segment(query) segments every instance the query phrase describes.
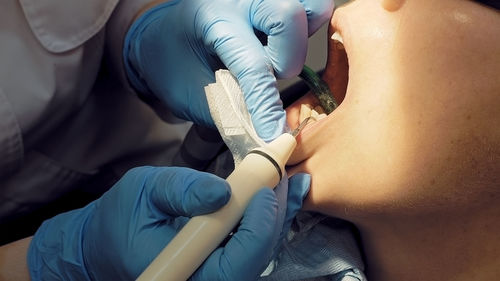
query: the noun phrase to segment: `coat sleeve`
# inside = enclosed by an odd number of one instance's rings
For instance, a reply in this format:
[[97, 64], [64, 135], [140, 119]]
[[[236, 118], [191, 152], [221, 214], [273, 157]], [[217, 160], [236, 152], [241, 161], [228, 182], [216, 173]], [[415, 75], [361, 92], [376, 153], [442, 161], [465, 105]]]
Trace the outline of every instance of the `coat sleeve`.
[[106, 41], [107, 43], [105, 53], [113, 71], [122, 84], [127, 86], [130, 90], [134, 90], [129, 83], [124, 70], [122, 53], [123, 55], [123, 45], [126, 34], [134, 19], [143, 8], [155, 1], [156, 0], [121, 0], [111, 17], [106, 28]]

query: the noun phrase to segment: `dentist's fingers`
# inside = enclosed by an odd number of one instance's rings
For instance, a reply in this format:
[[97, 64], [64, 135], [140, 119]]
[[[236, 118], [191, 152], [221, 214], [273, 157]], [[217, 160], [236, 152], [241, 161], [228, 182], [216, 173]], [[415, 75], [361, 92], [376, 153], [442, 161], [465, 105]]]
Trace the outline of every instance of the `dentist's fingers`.
[[328, 22], [331, 17], [333, 13], [334, 7], [334, 0], [299, 0], [303, 5], [307, 15], [308, 25], [308, 35], [310, 36], [316, 32], [324, 23]]
[[252, 16], [251, 21], [254, 27], [267, 35], [267, 45], [265, 49], [275, 71], [276, 76], [280, 78], [289, 78], [299, 74], [305, 61], [307, 50], [308, 29], [306, 12], [301, 4], [296, 0], [282, 0], [278, 1], [274, 0], [263, 1], [255, 0], [250, 8]]
[[279, 94], [276, 79], [273, 73], [273, 66], [261, 43], [255, 35], [252, 27], [238, 19], [233, 18], [226, 20], [219, 20], [215, 24], [211, 25], [207, 33], [208, 42], [213, 45], [215, 51], [221, 60], [228, 68], [232, 74], [236, 77], [243, 92], [247, 107], [252, 119], [252, 122], [259, 136], [266, 141], [270, 141], [284, 132], [286, 125], [285, 114]]
[[187, 168], [171, 167], [159, 167], [154, 169], [151, 174], [145, 182], [145, 190], [149, 193], [152, 204], [165, 215], [192, 217], [216, 211], [227, 203], [231, 195], [231, 190], [227, 181], [212, 174], [201, 172]]

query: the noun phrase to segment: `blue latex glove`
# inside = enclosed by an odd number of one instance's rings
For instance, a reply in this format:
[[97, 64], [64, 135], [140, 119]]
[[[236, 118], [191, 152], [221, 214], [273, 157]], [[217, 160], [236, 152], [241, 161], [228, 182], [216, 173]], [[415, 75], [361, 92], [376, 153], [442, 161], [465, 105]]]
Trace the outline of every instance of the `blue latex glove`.
[[[131, 170], [107, 192], [99, 199], [82, 208], [62, 214], [44, 222], [35, 235], [28, 251], [28, 263], [32, 280], [131, 280], [136, 278], [157, 255], [187, 221], [188, 217], [214, 211], [226, 204], [230, 196], [230, 190], [227, 182], [213, 175], [184, 168], [162, 168], [144, 167]], [[277, 226], [279, 201], [272, 190], [264, 187], [251, 201], [237, 231], [227, 243], [212, 254], [193, 276], [191, 280], [255, 280], [266, 266], [276, 242], [275, 233], [280, 232], [283, 225]], [[286, 215], [293, 217], [308, 189], [308, 184], [289, 189], [288, 201], [291, 207]]]
[[278, 202], [278, 217], [276, 222], [275, 231], [276, 231], [273, 238], [273, 244], [274, 246], [271, 259], [274, 259], [280, 250], [285, 237], [288, 233], [294, 218], [298, 212], [302, 207], [303, 201], [309, 191], [310, 183], [310, 174], [300, 173], [296, 174], [288, 179], [285, 172], [285, 175], [278, 185], [274, 189]]
[[[124, 46], [124, 62], [129, 79], [134, 87], [145, 95], [147, 99], [158, 99], [166, 104], [176, 116], [207, 126], [213, 126], [213, 121], [210, 115], [203, 88], [208, 84], [214, 82], [214, 70], [227, 67], [238, 80], [243, 91], [249, 112], [257, 132], [266, 141], [272, 140], [285, 131], [286, 121], [274, 74], [279, 78], [288, 78], [298, 75], [302, 68], [306, 57], [308, 35], [312, 34], [324, 23], [328, 21], [333, 11], [333, 0], [172, 0], [152, 8], [137, 19], [128, 31]], [[263, 46], [255, 34], [254, 30], [260, 31], [267, 35], [267, 45]]]
[[[255, 221], [248, 225], [255, 225], [251, 228], [244, 227], [246, 217], [244, 217], [238, 231], [267, 231], [269, 236], [264, 237], [270, 240], [260, 241], [250, 241], [241, 236], [237, 239], [233, 239], [227, 244], [225, 248], [218, 248], [193, 275], [190, 280], [193, 281], [204, 280], [208, 281], [217, 280], [225, 280], [229, 281], [236, 280], [257, 280], [259, 276], [280, 250], [284, 237], [288, 232], [295, 216], [302, 206], [303, 201], [309, 190], [310, 182], [310, 175], [306, 174], [296, 174], [287, 181], [286, 176], [275, 189], [275, 194], [269, 188], [264, 188], [260, 193], [266, 192], [269, 197], [274, 199], [277, 204], [275, 206], [276, 217], [274, 221], [274, 227], [264, 227], [260, 224], [266, 223], [260, 220], [264, 217], [258, 215], [252, 216]], [[270, 204], [271, 200], [263, 201], [259, 204], [249, 205], [245, 213], [256, 212], [261, 208]], [[247, 247], [258, 247], [259, 249], [254, 256], [249, 252]], [[226, 261], [231, 265], [224, 267]], [[261, 239], [265, 236], [259, 235]], [[256, 232], [253, 234], [260, 234]]]

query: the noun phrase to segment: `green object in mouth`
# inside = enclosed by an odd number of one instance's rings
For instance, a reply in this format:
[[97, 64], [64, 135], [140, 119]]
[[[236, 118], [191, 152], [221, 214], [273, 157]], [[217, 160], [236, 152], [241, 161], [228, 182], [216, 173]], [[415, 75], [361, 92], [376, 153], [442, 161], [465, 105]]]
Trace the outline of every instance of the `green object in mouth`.
[[323, 108], [326, 114], [330, 114], [333, 110], [337, 108], [338, 104], [335, 100], [329, 87], [326, 82], [322, 80], [316, 72], [307, 66], [305, 64], [302, 71], [298, 76], [303, 79], [312, 92], [318, 99], [320, 104]]

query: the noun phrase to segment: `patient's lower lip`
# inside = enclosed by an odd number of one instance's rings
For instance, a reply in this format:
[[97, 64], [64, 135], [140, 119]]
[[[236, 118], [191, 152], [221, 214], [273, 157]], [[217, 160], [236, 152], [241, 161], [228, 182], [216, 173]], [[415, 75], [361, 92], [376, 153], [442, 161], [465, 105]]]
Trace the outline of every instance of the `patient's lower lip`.
[[315, 127], [324, 122], [330, 117], [328, 116], [324, 118], [307, 124], [301, 132], [300, 132], [299, 136], [303, 136], [307, 135], [307, 132], [312, 130]]

